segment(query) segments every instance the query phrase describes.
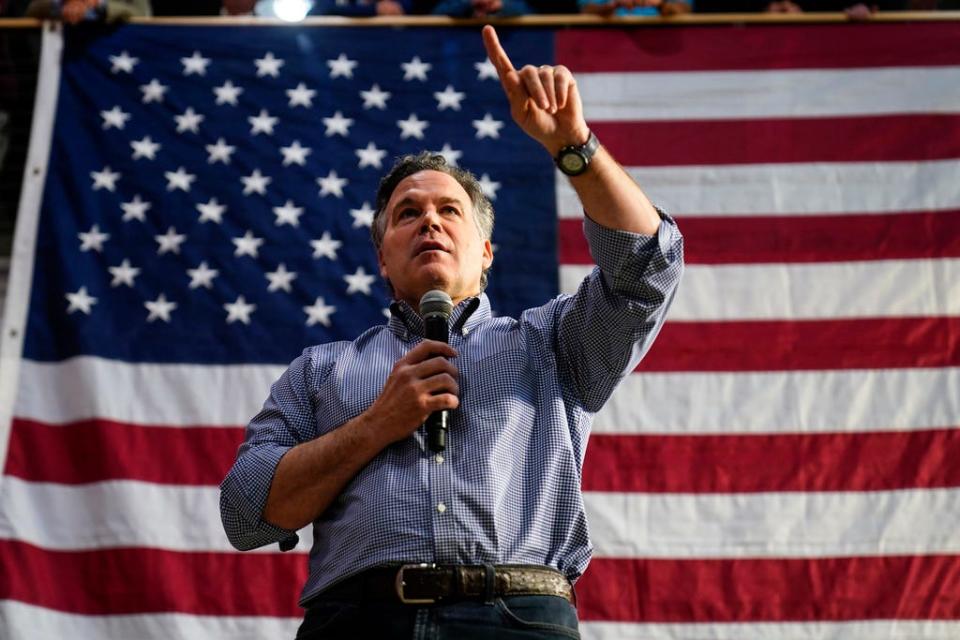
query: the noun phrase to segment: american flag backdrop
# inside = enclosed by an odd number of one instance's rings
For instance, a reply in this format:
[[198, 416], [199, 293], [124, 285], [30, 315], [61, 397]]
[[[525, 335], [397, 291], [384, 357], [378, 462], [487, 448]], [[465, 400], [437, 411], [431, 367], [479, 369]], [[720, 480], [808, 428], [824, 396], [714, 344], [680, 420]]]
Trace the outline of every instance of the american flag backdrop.
[[[306, 573], [307, 530], [296, 551], [234, 552], [220, 529], [217, 488], [252, 417], [288, 361], [309, 344], [352, 337], [383, 318], [388, 302], [368, 237], [376, 182], [397, 154], [435, 150], [478, 174], [498, 213], [490, 297], [496, 313], [512, 315], [574, 288], [590, 267], [577, 199], [543, 151], [514, 125], [477, 28], [131, 26], [47, 33], [49, 87], [48, 127], [34, 123], [32, 152], [43, 187], [22, 203], [3, 338], [0, 420], [0, 638], [292, 638], [301, 613], [295, 602]], [[584, 638], [711, 638], [960, 638], [960, 21], [919, 23], [500, 29], [514, 64], [563, 63], [575, 71], [591, 128], [658, 204], [675, 215], [686, 238], [687, 271], [658, 343], [595, 419], [582, 481], [596, 557], [577, 587]]]

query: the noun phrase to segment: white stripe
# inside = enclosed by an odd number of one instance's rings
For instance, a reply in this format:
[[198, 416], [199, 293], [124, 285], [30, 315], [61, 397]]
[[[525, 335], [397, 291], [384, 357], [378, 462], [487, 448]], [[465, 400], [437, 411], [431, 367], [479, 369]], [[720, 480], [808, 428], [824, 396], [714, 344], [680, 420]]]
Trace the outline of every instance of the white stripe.
[[[951, 316], [960, 314], [960, 259], [917, 259], [844, 262], [774, 264], [687, 265], [668, 316], [673, 321], [819, 319], [850, 318]], [[560, 281], [562, 293], [574, 293], [583, 279], [593, 269], [592, 265], [560, 265]]]
[[644, 373], [626, 376], [607, 404], [594, 418], [593, 433], [659, 433], [682, 434], [861, 432], [954, 428], [960, 426], [960, 369], [954, 368], [718, 373]]
[[[629, 167], [628, 171], [657, 205], [673, 215], [720, 216], [758, 216], [901, 212], [960, 208], [960, 160], [937, 160], [917, 162], [805, 163], [708, 166]], [[557, 176], [557, 214], [562, 218], [581, 218], [583, 208], [566, 178]]]
[[261, 640], [265, 638], [293, 638], [301, 621], [299, 618], [282, 618], [262, 616], [207, 616], [172, 613], [148, 613], [132, 615], [86, 615], [66, 613], [20, 602], [6, 600], [0, 602], [0, 637], [10, 640], [116, 640], [168, 640], [172, 638], [206, 640]]
[[859, 116], [893, 114], [950, 113], [960, 111], [960, 67], [910, 67], [906, 68], [879, 68], [794, 70], [786, 69], [747, 71], [588, 73], [576, 74], [588, 121], [712, 120], [729, 119]]
[[0, 468], [5, 463], [10, 432], [12, 412], [20, 371], [20, 364], [33, 269], [33, 261], [43, 189], [45, 182], [56, 109], [60, 77], [60, 62], [63, 46], [62, 32], [58, 22], [46, 23], [42, 31], [42, 46], [29, 146], [24, 173], [13, 246], [10, 277], [2, 321], [0, 325], [0, 421]]
[[[109, 547], [145, 547], [179, 551], [235, 552], [225, 536], [219, 517], [219, 489], [215, 487], [160, 485], [136, 481], [112, 481], [78, 485], [31, 482], [7, 475], [0, 493], [0, 539], [23, 540], [48, 549], [69, 550], [85, 550]], [[299, 532], [301, 540], [296, 552], [305, 553], [310, 548], [312, 537], [310, 527]], [[270, 545], [257, 551], [279, 553], [277, 545]]]
[[268, 395], [272, 384], [282, 373], [286, 367], [273, 365], [230, 365], [216, 366], [177, 364], [128, 363], [89, 356], [84, 356], [57, 363], [43, 363], [24, 360], [21, 366], [21, 382], [15, 409], [16, 416], [52, 423], [61, 423], [97, 417], [115, 421], [162, 426], [243, 426], [257, 413]]
[[858, 492], [795, 492], [735, 494], [698, 494], [584, 493], [584, 500], [596, 557], [623, 558], [649, 557], [662, 558], [755, 558], [812, 557], [960, 553], [960, 489], [913, 489], [897, 491]]
[[926, 620], [859, 620], [846, 622], [819, 622], [691, 623], [638, 623], [589, 621], [580, 623], [581, 636], [585, 640], [843, 640], [914, 640], [921, 638], [925, 640], [955, 640], [960, 637], [960, 621]]
[[[583, 496], [597, 557], [824, 557], [828, 556], [960, 552], [960, 489], [926, 489], [905, 491], [731, 494], [641, 494], [586, 492]], [[84, 550], [120, 547], [143, 547], [185, 552], [233, 552], [220, 526], [216, 488], [166, 487], [125, 480], [77, 486], [27, 482], [11, 476], [5, 479], [0, 515], [0, 539], [24, 540], [45, 549]], [[312, 544], [309, 530], [303, 530], [296, 553], [305, 554]], [[259, 552], [280, 553], [273, 544]], [[36, 504], [44, 504], [46, 509], [36, 510]]]

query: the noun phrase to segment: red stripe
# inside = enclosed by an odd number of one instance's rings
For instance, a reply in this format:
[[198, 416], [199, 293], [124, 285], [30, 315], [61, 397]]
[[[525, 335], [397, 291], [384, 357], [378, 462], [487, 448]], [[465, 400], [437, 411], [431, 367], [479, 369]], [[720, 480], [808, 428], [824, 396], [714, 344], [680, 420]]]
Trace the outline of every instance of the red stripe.
[[839, 24], [752, 26], [745, 29], [739, 25], [697, 26], [662, 28], [610, 29], [575, 29], [559, 30], [556, 35], [557, 61], [577, 73], [587, 72], [737, 70], [928, 66], [960, 64], [960, 21], [905, 24]]
[[668, 320], [647, 355], [637, 368], [638, 372], [730, 371], [766, 371], [960, 366], [960, 317], [886, 317], [824, 320], [686, 322]]
[[960, 429], [937, 429], [911, 432], [724, 435], [617, 435], [595, 434], [591, 438], [584, 467], [582, 486], [584, 491], [662, 493], [744, 493], [748, 492], [875, 491], [915, 488], [960, 487], [960, 466], [952, 462], [960, 459]]
[[683, 622], [832, 621], [881, 619], [960, 620], [960, 555], [937, 555], [933, 556], [890, 556], [807, 559], [728, 559], [706, 560], [642, 559], [594, 559], [588, 571], [577, 584], [578, 608], [582, 620], [646, 622]]
[[627, 166], [664, 166], [780, 163], [925, 161], [960, 157], [960, 116], [953, 114], [871, 116], [785, 119], [697, 120], [642, 122], [591, 122], [591, 128], [617, 160]]
[[116, 479], [137, 480], [162, 484], [191, 485], [219, 485], [232, 464], [237, 448], [243, 439], [243, 429], [198, 427], [180, 428], [134, 425], [105, 420], [90, 420], [61, 425], [51, 425], [21, 418], [13, 418], [5, 473], [31, 481], [77, 484]]
[[[960, 257], [960, 209], [932, 212], [911, 212], [888, 214], [855, 214], [811, 216], [705, 217], [679, 217], [678, 222], [685, 239], [685, 260], [687, 264], [798, 263]], [[582, 220], [565, 218], [559, 221], [559, 256], [561, 264], [593, 264], [582, 230]]]
[[11, 599], [61, 611], [94, 615], [157, 612], [176, 612], [205, 615], [301, 617], [303, 612], [296, 604], [307, 575], [305, 558], [302, 554], [228, 553], [189, 553], [140, 548], [127, 548], [86, 551], [56, 551], [43, 549], [23, 542], [2, 540], [0, 546], [0, 599]]

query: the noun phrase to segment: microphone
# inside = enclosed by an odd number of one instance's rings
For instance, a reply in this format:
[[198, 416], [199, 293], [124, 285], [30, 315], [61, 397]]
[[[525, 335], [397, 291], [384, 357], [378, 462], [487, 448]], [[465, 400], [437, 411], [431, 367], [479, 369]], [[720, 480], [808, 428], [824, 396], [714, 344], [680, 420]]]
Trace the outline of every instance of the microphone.
[[[448, 321], [453, 309], [453, 302], [449, 295], [441, 290], [430, 290], [423, 295], [420, 301], [420, 314], [424, 323], [424, 338], [449, 343]], [[449, 420], [449, 410], [443, 410], [430, 413], [425, 422], [430, 450], [434, 452], [443, 452], [446, 447], [446, 438]]]

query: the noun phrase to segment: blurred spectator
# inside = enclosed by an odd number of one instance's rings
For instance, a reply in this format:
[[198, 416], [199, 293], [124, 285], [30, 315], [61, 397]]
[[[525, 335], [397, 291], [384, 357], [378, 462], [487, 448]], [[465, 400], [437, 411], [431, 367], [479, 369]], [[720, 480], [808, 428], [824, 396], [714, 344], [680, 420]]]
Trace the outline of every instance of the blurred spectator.
[[26, 15], [30, 17], [49, 19], [60, 19], [71, 24], [76, 24], [82, 21], [101, 21], [112, 22], [125, 20], [134, 17], [151, 15], [151, 9], [149, 0], [32, 0], [26, 10]]
[[155, 0], [153, 3], [153, 15], [158, 16], [215, 16], [221, 14], [222, 0]]
[[527, 0], [528, 4], [535, 14], [572, 14], [579, 13], [579, 8], [577, 0]]
[[436, 15], [443, 15], [466, 18], [507, 17], [525, 15], [534, 13], [532, 9], [525, 0], [438, 0], [429, 12]]
[[693, 0], [578, 0], [581, 12], [591, 14], [625, 16], [653, 16], [660, 15], [669, 16], [688, 13], [693, 9]]

